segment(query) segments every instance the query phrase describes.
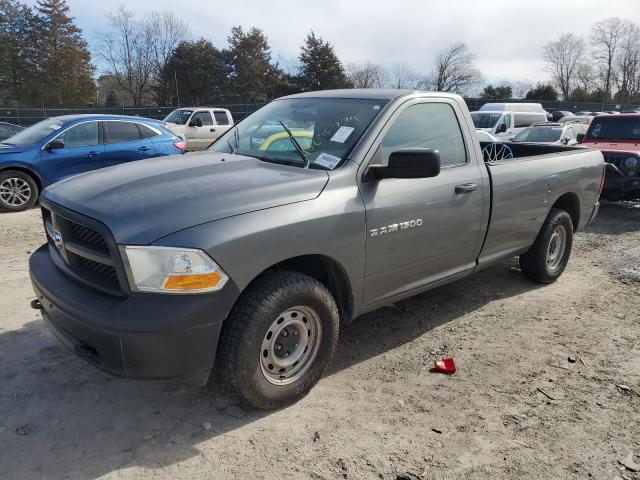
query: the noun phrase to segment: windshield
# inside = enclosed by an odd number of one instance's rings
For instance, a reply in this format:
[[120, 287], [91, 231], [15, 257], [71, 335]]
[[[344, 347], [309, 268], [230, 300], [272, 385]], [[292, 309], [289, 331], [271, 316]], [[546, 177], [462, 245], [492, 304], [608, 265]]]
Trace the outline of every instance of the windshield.
[[60, 129], [64, 122], [58, 118], [50, 118], [35, 124], [19, 132], [3, 141], [2, 143], [18, 146], [27, 146], [37, 143], [52, 133]]
[[164, 120], [165, 122], [172, 123], [180, 125], [184, 125], [186, 123], [193, 111], [191, 110], [182, 110], [178, 109], [170, 113]]
[[492, 113], [476, 112], [472, 112], [471, 115], [473, 121], [476, 128], [493, 128], [497, 123], [501, 115], [500, 113]]
[[309, 163], [309, 167], [333, 169], [338, 166], [381, 110], [387, 101], [381, 100], [324, 98], [293, 98], [274, 101], [255, 112], [218, 139], [210, 148], [216, 151], [251, 156], [266, 161], [304, 167]]
[[514, 142], [555, 142], [560, 140], [563, 129], [563, 127], [557, 126], [540, 126], [538, 127], [529, 127], [524, 129], [515, 136], [512, 140]]
[[631, 117], [626, 117], [614, 116], [616, 117], [596, 118], [592, 121], [591, 127], [586, 135], [588, 139], [597, 140], [628, 140], [637, 142], [640, 141], [640, 117], [635, 116]]

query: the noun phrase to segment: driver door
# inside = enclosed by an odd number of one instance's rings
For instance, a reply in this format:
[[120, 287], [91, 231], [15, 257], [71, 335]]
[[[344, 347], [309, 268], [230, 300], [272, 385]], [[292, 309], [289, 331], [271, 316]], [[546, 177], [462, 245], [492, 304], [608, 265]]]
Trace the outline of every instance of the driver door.
[[52, 149], [44, 148], [41, 152], [41, 157], [48, 170], [54, 173], [52, 183], [67, 177], [100, 168], [105, 167], [104, 148], [100, 141], [98, 121], [88, 121], [73, 126], [54, 138], [64, 142], [64, 147]]
[[196, 111], [192, 116], [186, 127], [186, 147], [190, 150], [201, 150], [206, 148], [216, 137], [216, 129], [210, 111]]
[[440, 151], [441, 173], [436, 177], [407, 179], [395, 178], [360, 183], [360, 189], [365, 205], [367, 227], [364, 304], [369, 305], [465, 272], [473, 270], [483, 237], [486, 218], [483, 177], [478, 164], [472, 160], [474, 140], [468, 128], [463, 135], [459, 119], [463, 119], [462, 111], [455, 102], [444, 99], [417, 99], [402, 105], [381, 134], [381, 139], [369, 164], [387, 164], [390, 153], [407, 148], [428, 148]]

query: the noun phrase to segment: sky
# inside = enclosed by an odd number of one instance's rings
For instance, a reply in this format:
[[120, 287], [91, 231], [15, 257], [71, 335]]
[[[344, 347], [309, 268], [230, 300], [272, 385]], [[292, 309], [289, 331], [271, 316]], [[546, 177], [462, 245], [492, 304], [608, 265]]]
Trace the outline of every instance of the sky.
[[[255, 26], [262, 29], [269, 39], [273, 58], [287, 69], [295, 68], [300, 47], [307, 33], [312, 30], [333, 44], [336, 52], [343, 63], [370, 61], [385, 67], [401, 62], [407, 63], [416, 72], [425, 75], [431, 70], [435, 57], [439, 50], [456, 42], [465, 42], [477, 57], [477, 64], [488, 82], [498, 82], [503, 79], [532, 82], [548, 79], [541, 56], [542, 45], [567, 31], [587, 38], [592, 23], [607, 17], [616, 16], [640, 23], [640, 0], [385, 0], [314, 0], [229, 0], [225, 1], [199, 0], [126, 0], [126, 8], [137, 13], [141, 19], [148, 10], [169, 10], [189, 22], [192, 37], [210, 39], [219, 48], [226, 47], [226, 39], [232, 26], [239, 25], [248, 28]], [[125, 2], [98, 0], [68, 0], [72, 13], [91, 47], [97, 43], [97, 31], [106, 27], [108, 14]]]

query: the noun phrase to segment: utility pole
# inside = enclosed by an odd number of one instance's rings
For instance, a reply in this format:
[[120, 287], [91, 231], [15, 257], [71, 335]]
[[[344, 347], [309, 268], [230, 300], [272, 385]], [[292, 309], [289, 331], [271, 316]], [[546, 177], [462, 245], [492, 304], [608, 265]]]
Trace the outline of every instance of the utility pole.
[[180, 107], [179, 92], [178, 88], [177, 71], [174, 70], [174, 76], [176, 95], [177, 107]]

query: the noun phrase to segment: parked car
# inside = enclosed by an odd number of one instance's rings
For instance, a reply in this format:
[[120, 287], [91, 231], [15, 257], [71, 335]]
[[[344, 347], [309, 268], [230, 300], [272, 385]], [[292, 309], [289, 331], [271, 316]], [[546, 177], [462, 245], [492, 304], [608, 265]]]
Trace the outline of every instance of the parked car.
[[[376, 89], [352, 89], [313, 92], [280, 98], [254, 112], [205, 151], [193, 154], [187, 163], [172, 157], [123, 165], [61, 182], [44, 190], [41, 203], [48, 242], [30, 256], [30, 273], [37, 300], [32, 303], [58, 338], [74, 352], [104, 371], [124, 377], [207, 381], [214, 366], [228, 390], [243, 403], [261, 409], [275, 408], [301, 398], [320, 378], [333, 357], [341, 325], [362, 314], [466, 276], [493, 263], [518, 255], [524, 275], [537, 282], [552, 283], [561, 275], [569, 259], [574, 231], [582, 229], [596, 216], [604, 163], [600, 151], [551, 145], [512, 144], [513, 159], [485, 161], [464, 100], [454, 94]], [[311, 123], [312, 141], [305, 150], [290, 141], [288, 149], [257, 149], [250, 141], [251, 132], [279, 123], [284, 134], [294, 125]]]
[[558, 122], [560, 119], [565, 118], [570, 118], [575, 116], [572, 112], [568, 111], [552, 111], [550, 112], [552, 117], [551, 121], [554, 122]]
[[570, 123], [547, 123], [535, 124], [522, 130], [514, 137], [510, 141], [515, 142], [542, 143], [549, 144], [555, 144], [571, 146], [577, 144], [577, 135], [581, 133], [584, 134], [587, 129], [587, 125], [579, 123]]
[[182, 153], [184, 142], [164, 129], [161, 122], [137, 117], [102, 115], [70, 115], [46, 119], [17, 133], [0, 143], [0, 210], [21, 211], [32, 207], [45, 187], [68, 177], [93, 170], [141, 159]]
[[543, 109], [541, 104], [529, 103], [487, 103], [481, 107], [479, 111], [471, 112], [471, 117], [476, 128], [484, 130], [495, 135], [502, 140], [506, 140], [517, 134], [521, 129], [529, 126], [535, 123], [547, 121], [547, 112]]
[[234, 122], [230, 110], [219, 108], [197, 107], [190, 107], [188, 108], [179, 108], [170, 113], [164, 120], [167, 129], [185, 141], [185, 150], [189, 151], [202, 150], [206, 148], [215, 140], [233, 126]]
[[476, 134], [478, 138], [479, 141], [484, 142], [500, 142], [500, 139], [494, 135], [488, 132], [481, 129], [476, 129]]
[[592, 121], [585, 135], [578, 138], [584, 146], [601, 150], [604, 156], [607, 168], [603, 196], [606, 200], [615, 201], [626, 199], [640, 199], [640, 114], [622, 114], [614, 115], [595, 116]]
[[0, 122], [0, 141], [3, 141], [24, 129], [24, 127], [17, 125], [5, 122]]
[[593, 117], [589, 116], [584, 116], [572, 115], [574, 116], [569, 116], [561, 118], [558, 122], [559, 123], [578, 123], [589, 124], [591, 121]]

